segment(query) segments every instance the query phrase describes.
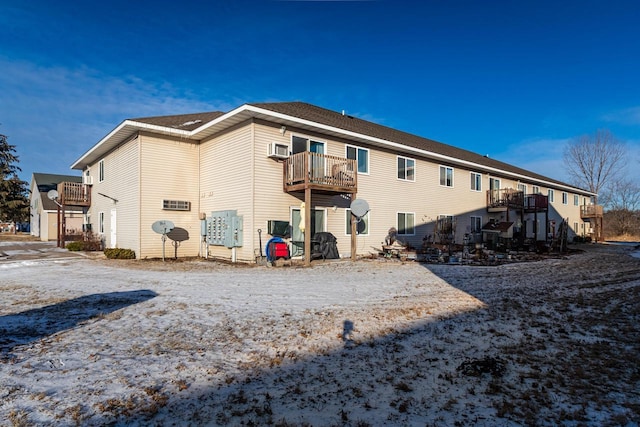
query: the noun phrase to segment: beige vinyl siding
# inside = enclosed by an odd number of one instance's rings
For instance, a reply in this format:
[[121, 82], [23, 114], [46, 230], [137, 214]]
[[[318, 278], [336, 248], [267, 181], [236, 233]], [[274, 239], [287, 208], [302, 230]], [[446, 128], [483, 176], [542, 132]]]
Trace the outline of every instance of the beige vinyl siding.
[[[174, 233], [186, 236], [187, 240], [180, 242], [177, 251], [178, 257], [190, 257], [199, 255], [200, 243], [200, 232], [198, 202], [198, 145], [188, 141], [140, 135], [140, 167], [143, 172], [139, 206], [135, 211], [141, 213], [139, 230], [129, 230], [133, 233], [140, 232], [140, 258], [151, 257], [156, 258], [162, 256], [162, 243], [161, 236], [152, 230], [152, 225], [156, 220], [171, 220], [175, 227]], [[191, 211], [163, 210], [163, 200], [172, 200], [187, 201], [191, 203]], [[174, 257], [176, 249], [169, 238], [165, 243], [165, 256]], [[134, 186], [138, 179], [133, 171], [128, 178]]]
[[58, 227], [57, 212], [43, 211], [42, 221], [43, 231], [41, 238], [42, 241], [57, 241], [57, 231]]
[[[251, 230], [255, 228], [252, 221], [253, 207], [253, 154], [252, 139], [253, 125], [249, 122], [245, 122], [218, 136], [201, 144], [200, 149], [200, 211], [210, 216], [213, 211], [236, 210], [238, 215], [243, 217], [243, 241], [241, 247], [236, 248], [236, 258], [240, 261], [247, 261], [254, 260]], [[209, 256], [220, 257], [230, 259], [232, 255], [232, 250], [223, 246], [213, 246], [209, 247]], [[266, 159], [266, 147], [263, 155]]]
[[[92, 189], [92, 204], [89, 210], [93, 233], [99, 233], [99, 212], [104, 212], [104, 231], [102, 237], [106, 247], [117, 247], [135, 250], [137, 256], [140, 256], [138, 241], [139, 219], [139, 199], [138, 192], [139, 188], [138, 175], [138, 138], [134, 138], [113, 150], [94, 164], [90, 166], [91, 174], [94, 178]], [[111, 212], [114, 208], [116, 212], [116, 238], [115, 245], [111, 238]], [[104, 181], [97, 180], [100, 160], [104, 160]]]
[[[283, 189], [283, 162], [275, 159], [268, 158], [268, 147], [270, 143], [286, 144], [291, 151], [291, 139], [293, 135], [305, 136], [305, 134], [295, 129], [287, 129], [284, 135], [281, 134], [279, 125], [273, 125], [257, 122], [254, 126], [255, 131], [254, 176], [254, 201], [255, 223], [252, 230], [245, 229], [245, 237], [249, 231], [253, 239], [253, 247], [259, 252], [259, 245], [257, 229], [262, 229], [262, 250], [264, 254], [266, 242], [271, 236], [267, 234], [267, 225], [269, 220], [276, 220], [291, 221], [291, 207], [299, 208], [304, 199], [304, 193], [292, 194], [285, 193]], [[312, 208], [316, 201], [315, 198], [312, 202]]]

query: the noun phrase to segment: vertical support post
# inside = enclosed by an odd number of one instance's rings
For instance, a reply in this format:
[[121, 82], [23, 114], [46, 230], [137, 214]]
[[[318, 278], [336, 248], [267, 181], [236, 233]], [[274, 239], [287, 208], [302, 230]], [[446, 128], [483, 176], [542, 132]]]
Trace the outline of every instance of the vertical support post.
[[66, 205], [62, 204], [61, 209], [61, 238], [60, 247], [64, 249], [66, 237], [66, 222], [65, 217], [66, 219], [65, 210], [65, 206]]
[[304, 246], [305, 262], [305, 266], [310, 266], [311, 264], [311, 203], [311, 190], [307, 182], [305, 189], [305, 221], [304, 228], [305, 226], [304, 235]]
[[61, 225], [62, 227], [61, 220], [61, 207], [59, 204], [57, 207], [57, 235], [56, 244], [58, 248], [61, 247]]
[[[351, 213], [351, 239], [350, 243], [351, 255], [351, 260], [356, 261], [357, 238], [357, 223], [354, 219], [353, 211]], [[352, 202], [356, 197], [356, 193], [352, 193], [351, 198]]]

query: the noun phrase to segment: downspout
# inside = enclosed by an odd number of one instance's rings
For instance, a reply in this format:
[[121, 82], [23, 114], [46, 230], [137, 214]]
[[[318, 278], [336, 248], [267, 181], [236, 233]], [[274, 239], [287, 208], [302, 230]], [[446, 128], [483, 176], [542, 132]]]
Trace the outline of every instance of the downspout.
[[[251, 207], [250, 230], [251, 230], [250, 237], [250, 247], [253, 254], [253, 259], [255, 260], [255, 239], [254, 230], [255, 226], [256, 204], [256, 187], [255, 170], [256, 152], [255, 129], [255, 122], [252, 118], [251, 125], [251, 171], [251, 196], [252, 200]], [[259, 248], [260, 250], [263, 248]]]
[[142, 180], [142, 139], [139, 131], [137, 136], [138, 144], [138, 192], [138, 216], [137, 221], [139, 225], [138, 228], [138, 244], [137, 253], [139, 258], [142, 259], [142, 237], [143, 233], [141, 221], [142, 205], [143, 194], [142, 193], [143, 189]]

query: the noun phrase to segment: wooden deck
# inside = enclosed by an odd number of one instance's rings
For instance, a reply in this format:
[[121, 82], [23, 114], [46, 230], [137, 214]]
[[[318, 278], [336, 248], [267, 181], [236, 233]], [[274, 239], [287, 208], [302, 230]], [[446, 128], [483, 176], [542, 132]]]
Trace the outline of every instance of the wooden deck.
[[285, 192], [303, 191], [309, 189], [323, 193], [348, 193], [355, 194], [357, 190], [357, 164], [355, 160], [309, 152], [302, 152], [290, 156], [284, 161], [283, 188]]
[[505, 211], [509, 209], [522, 209], [525, 204], [524, 192], [514, 189], [506, 188], [504, 189], [495, 189], [487, 191], [487, 210], [490, 212], [496, 212]]
[[58, 203], [67, 206], [74, 206], [89, 207], [91, 204], [91, 186], [80, 183], [70, 182], [63, 182], [58, 184], [57, 190], [59, 195]]
[[507, 188], [503, 189], [487, 190], [487, 208], [489, 212], [498, 212], [505, 211], [509, 209], [518, 210], [523, 210], [527, 213], [542, 212], [547, 211], [549, 205], [548, 200], [548, 196], [540, 194], [526, 194], [522, 191], [516, 189]]
[[603, 205], [582, 205], [581, 207], [580, 214], [582, 219], [601, 218], [603, 217]]

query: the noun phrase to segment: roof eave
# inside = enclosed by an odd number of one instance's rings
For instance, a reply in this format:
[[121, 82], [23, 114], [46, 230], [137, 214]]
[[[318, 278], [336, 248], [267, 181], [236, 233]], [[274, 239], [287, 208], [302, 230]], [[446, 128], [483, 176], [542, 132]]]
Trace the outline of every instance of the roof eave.
[[137, 133], [144, 130], [161, 134], [189, 138], [192, 132], [186, 131], [164, 126], [153, 125], [132, 120], [125, 120], [71, 165], [71, 169], [83, 170], [89, 164], [91, 164], [111, 150], [129, 139]]

